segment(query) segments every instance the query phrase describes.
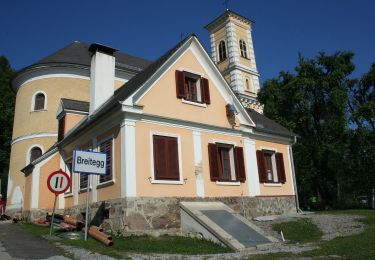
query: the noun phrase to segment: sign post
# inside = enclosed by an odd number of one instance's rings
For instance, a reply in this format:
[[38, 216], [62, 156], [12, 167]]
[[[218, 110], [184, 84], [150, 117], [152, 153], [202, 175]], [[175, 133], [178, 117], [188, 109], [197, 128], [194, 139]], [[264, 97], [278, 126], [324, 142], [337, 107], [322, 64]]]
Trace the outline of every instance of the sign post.
[[90, 181], [90, 175], [94, 174], [95, 175], [106, 175], [106, 161], [107, 157], [106, 153], [103, 153], [87, 151], [73, 150], [73, 171], [82, 174], [87, 174], [87, 185], [86, 202], [85, 225], [85, 241], [87, 241], [88, 235], [89, 207], [89, 203]]
[[64, 172], [60, 170], [52, 173], [50, 175], [47, 180], [47, 186], [50, 191], [55, 194], [55, 196], [53, 210], [50, 227], [50, 236], [52, 235], [52, 231], [53, 227], [55, 213], [56, 203], [58, 195], [66, 192], [69, 188], [71, 184], [71, 180], [67, 173]]

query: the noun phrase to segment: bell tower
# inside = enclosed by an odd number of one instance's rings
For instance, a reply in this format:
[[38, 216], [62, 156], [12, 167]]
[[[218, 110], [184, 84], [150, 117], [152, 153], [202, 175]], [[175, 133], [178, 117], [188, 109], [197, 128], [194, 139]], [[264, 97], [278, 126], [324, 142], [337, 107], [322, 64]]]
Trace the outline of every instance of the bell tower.
[[259, 74], [257, 69], [251, 32], [253, 22], [250, 20], [234, 12], [227, 9], [225, 12], [204, 28], [208, 30], [210, 35], [211, 49], [211, 56], [213, 60], [230, 86], [238, 96], [243, 105], [247, 108], [251, 108], [261, 113], [263, 109], [257, 99], [257, 94], [260, 88], [259, 79]]

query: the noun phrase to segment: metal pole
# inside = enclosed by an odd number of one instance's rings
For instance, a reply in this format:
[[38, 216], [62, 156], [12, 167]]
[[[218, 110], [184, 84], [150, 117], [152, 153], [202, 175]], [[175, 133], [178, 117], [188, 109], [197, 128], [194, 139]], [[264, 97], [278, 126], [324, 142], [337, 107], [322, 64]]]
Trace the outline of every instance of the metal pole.
[[56, 194], [55, 193], [55, 198], [54, 203], [52, 216], [51, 221], [50, 227], [50, 231], [49, 235], [51, 236], [52, 235], [52, 231], [54, 219], [56, 204], [57, 199], [58, 195]]
[[90, 175], [88, 174], [87, 180], [87, 184], [86, 201], [86, 207], [85, 224], [85, 241], [87, 241], [88, 237], [88, 223], [89, 217], [88, 219], [89, 211], [89, 200], [90, 184]]

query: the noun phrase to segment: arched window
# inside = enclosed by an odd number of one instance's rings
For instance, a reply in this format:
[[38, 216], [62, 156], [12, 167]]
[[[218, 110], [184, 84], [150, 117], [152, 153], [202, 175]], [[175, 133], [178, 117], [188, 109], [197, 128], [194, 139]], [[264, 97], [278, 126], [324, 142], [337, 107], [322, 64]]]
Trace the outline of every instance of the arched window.
[[224, 41], [220, 41], [219, 46], [219, 61], [222, 61], [226, 59], [227, 57], [226, 49], [226, 45]]
[[246, 90], [249, 91], [253, 92], [252, 82], [251, 79], [247, 78], [245, 79], [246, 85]]
[[43, 110], [45, 109], [45, 94], [41, 93], [37, 93], [34, 98], [34, 111]]
[[247, 51], [246, 44], [244, 40], [240, 39], [239, 43], [240, 47], [241, 57], [248, 58], [247, 55]]
[[29, 156], [30, 160], [30, 163], [37, 159], [42, 155], [42, 151], [41, 148], [37, 147], [33, 147], [30, 151], [30, 156], [29, 154], [30, 158]]

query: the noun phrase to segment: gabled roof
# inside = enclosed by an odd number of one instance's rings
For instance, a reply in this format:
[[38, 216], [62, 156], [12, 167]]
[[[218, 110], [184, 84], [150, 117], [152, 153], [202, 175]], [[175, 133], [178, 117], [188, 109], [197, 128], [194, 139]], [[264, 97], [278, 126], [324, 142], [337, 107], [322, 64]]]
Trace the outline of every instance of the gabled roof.
[[76, 134], [95, 122], [98, 118], [102, 117], [105, 113], [117, 105], [119, 106], [121, 102], [130, 96], [140, 88], [169, 58], [186, 42], [193, 36], [196, 34], [191, 34], [176, 45], [154, 62], [145, 68], [144, 70], [137, 74], [122, 86], [114, 92], [114, 95], [97, 111], [92, 115], [83, 120], [74, 128], [71, 131], [61, 142], [62, 144], [73, 137]]
[[278, 123], [268, 118], [262, 114], [259, 113], [252, 109], [246, 109], [249, 115], [253, 120], [256, 125], [256, 130], [273, 134], [279, 134], [289, 136], [296, 136], [296, 134], [295, 134], [289, 130]]

